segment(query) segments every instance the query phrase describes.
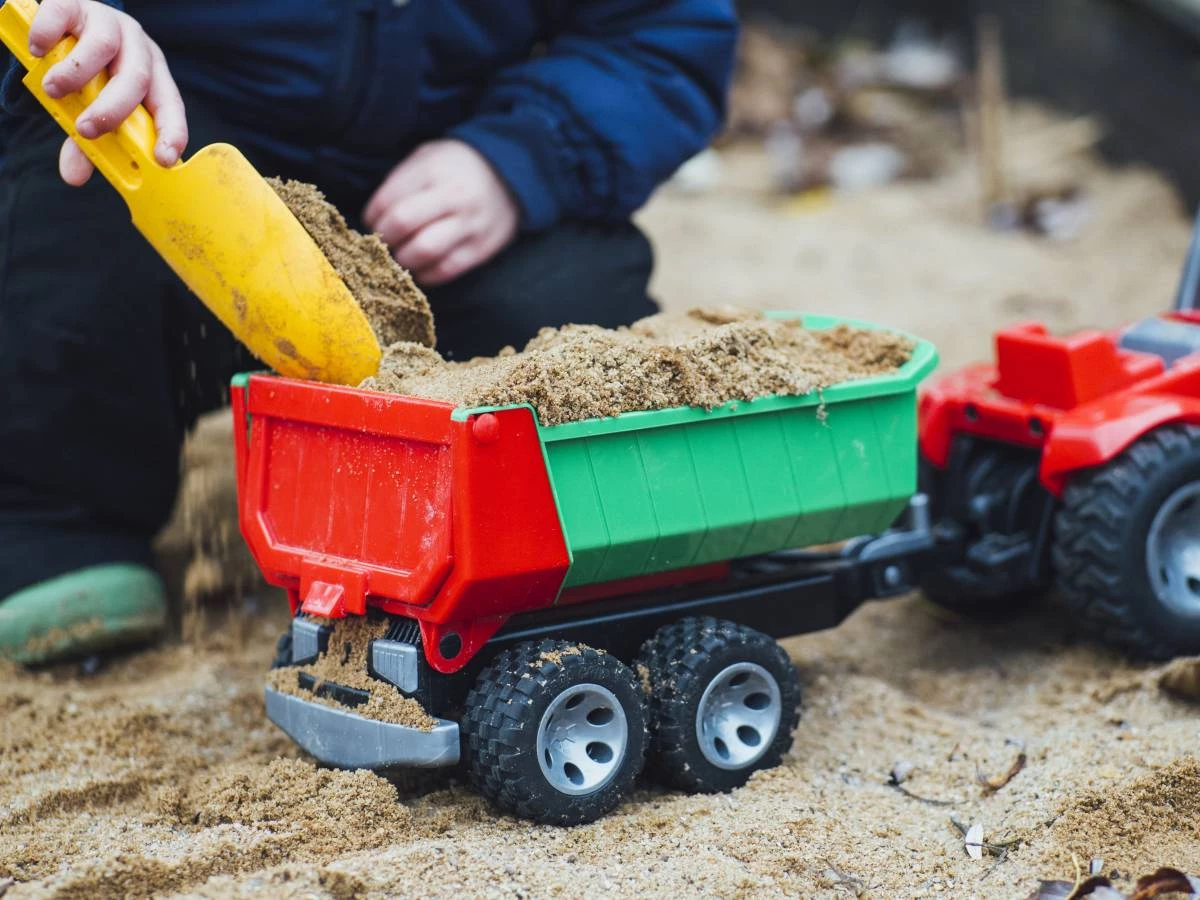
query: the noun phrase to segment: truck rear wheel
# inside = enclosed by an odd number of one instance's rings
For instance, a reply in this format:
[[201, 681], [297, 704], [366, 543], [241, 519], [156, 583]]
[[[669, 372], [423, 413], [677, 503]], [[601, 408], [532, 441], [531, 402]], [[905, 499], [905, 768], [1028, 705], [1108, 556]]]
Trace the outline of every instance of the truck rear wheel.
[[576, 825], [594, 821], [616, 808], [630, 792], [642, 768], [648, 741], [645, 699], [633, 672], [616, 658], [592, 648], [563, 641], [547, 640], [522, 644], [503, 652], [482, 672], [467, 699], [467, 711], [461, 723], [469, 772], [479, 792], [499, 808], [522, 817], [546, 824]]
[[1166, 426], [1149, 433], [1106, 466], [1080, 475], [1065, 491], [1062, 508], [1057, 517], [1053, 559], [1061, 595], [1082, 624], [1103, 641], [1144, 657], [1159, 659], [1200, 652], [1200, 427]]
[[800, 686], [796, 670], [782, 648], [768, 636], [735, 623], [707, 617], [689, 618], [662, 628], [643, 646], [640, 658], [651, 699], [651, 759], [654, 774], [665, 783], [690, 792], [724, 792], [744, 784], [754, 771], [776, 767], [793, 742], [792, 733], [799, 719]]

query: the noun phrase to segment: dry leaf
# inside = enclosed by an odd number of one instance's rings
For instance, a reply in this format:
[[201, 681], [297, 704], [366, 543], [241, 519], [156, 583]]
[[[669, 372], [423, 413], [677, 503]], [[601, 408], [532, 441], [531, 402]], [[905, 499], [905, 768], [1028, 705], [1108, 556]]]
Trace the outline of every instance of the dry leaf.
[[1139, 879], [1137, 883], [1131, 900], [1151, 900], [1162, 895], [1173, 893], [1195, 894], [1200, 893], [1200, 879], [1193, 878], [1176, 869], [1165, 867], [1161, 867], [1152, 874]]
[[[1187, 894], [1192, 896], [1200, 894], [1200, 879], [1189, 876], [1179, 870], [1167, 867], [1161, 867], [1151, 875], [1144, 876], [1138, 880], [1134, 894], [1130, 897], [1117, 890], [1107, 878], [1097, 874], [1078, 884], [1062, 881], [1042, 881], [1036, 891], [1028, 896], [1025, 900], [1080, 900], [1085, 897], [1094, 900], [1150, 900], [1168, 894]], [[1089, 868], [1093, 873], [1103, 864], [1103, 860], [1092, 860]]]
[[1180, 699], [1196, 702], [1200, 702], [1200, 657], [1176, 660], [1166, 667], [1159, 678], [1159, 685], [1161, 689]]
[[1124, 895], [1112, 886], [1111, 881], [1104, 876], [1094, 875], [1075, 886], [1073, 892], [1067, 896], [1067, 900], [1077, 900], [1077, 898], [1089, 897], [1095, 900], [1125, 900]]
[[976, 860], [981, 860], [983, 853], [983, 827], [981, 823], [974, 823], [967, 831], [964, 837], [964, 843], [966, 851], [969, 857]]
[[1021, 751], [1007, 771], [999, 777], [989, 779], [977, 774], [977, 780], [983, 788], [985, 794], [991, 794], [1006, 786], [1017, 774], [1023, 770], [1027, 763], [1027, 754]]
[[1124, 896], [1111, 886], [1111, 881], [1101, 876], [1094, 876], [1085, 881], [1077, 883], [1058, 880], [1054, 881], [1042, 881], [1036, 891], [1028, 896], [1025, 900], [1079, 900], [1086, 897], [1096, 900], [1125, 900]]

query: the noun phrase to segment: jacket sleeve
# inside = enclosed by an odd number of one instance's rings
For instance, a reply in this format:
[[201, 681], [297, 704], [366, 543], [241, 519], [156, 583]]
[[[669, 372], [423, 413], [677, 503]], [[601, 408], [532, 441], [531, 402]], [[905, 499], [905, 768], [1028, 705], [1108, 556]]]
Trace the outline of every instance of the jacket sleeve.
[[600, 221], [625, 219], [644, 203], [654, 188], [711, 139], [723, 118], [737, 32], [732, 0], [578, 0], [563, 3], [563, 19], [550, 38], [544, 54], [501, 71], [486, 89], [474, 117], [451, 130], [450, 135], [473, 146], [488, 159], [513, 192], [522, 209], [522, 227], [527, 230], [543, 229], [564, 218]]
[[[40, 111], [40, 106], [21, 83], [27, 71], [12, 56], [6, 49], [0, 46], [0, 59], [3, 65], [3, 75], [0, 81], [0, 108], [4, 113], [16, 115], [29, 115]], [[105, 4], [123, 11], [124, 5], [123, 0], [99, 0]]]

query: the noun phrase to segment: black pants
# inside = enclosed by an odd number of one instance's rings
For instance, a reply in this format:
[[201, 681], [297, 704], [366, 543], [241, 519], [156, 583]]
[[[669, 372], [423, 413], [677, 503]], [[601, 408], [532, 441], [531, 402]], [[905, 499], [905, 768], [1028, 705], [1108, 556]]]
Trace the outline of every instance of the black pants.
[[[65, 187], [55, 171], [62, 134], [46, 116], [7, 127], [0, 181], [0, 599], [29, 584], [89, 565], [116, 562], [153, 563], [150, 541], [169, 516], [179, 481], [178, 454], [182, 438], [199, 414], [224, 404], [231, 375], [257, 365], [216, 319], [186, 290], [131, 225], [125, 204], [98, 175], [83, 190]], [[541, 326], [577, 321], [617, 326], [655, 311], [646, 291], [653, 260], [648, 242], [635, 227], [564, 224], [546, 233], [524, 236], [489, 264], [431, 293], [442, 351], [456, 358], [493, 353], [506, 344], [522, 345]], [[240, 136], [195, 105], [189, 105], [193, 149], [218, 139], [238, 142], [261, 172], [318, 181], [354, 218], [368, 196], [302, 166], [254, 153], [252, 136]]]

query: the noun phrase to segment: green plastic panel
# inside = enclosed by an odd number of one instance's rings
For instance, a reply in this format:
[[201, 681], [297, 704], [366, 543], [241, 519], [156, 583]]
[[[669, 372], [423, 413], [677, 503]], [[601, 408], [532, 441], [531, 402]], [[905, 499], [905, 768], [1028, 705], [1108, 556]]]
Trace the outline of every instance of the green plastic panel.
[[[918, 341], [912, 359], [896, 373], [833, 386], [817, 395], [768, 397], [707, 410], [688, 408], [633, 413], [539, 429], [572, 561], [565, 587], [635, 577], [781, 549], [828, 543], [890, 527], [917, 487], [917, 385], [936, 366], [936, 352], [928, 342]], [[820, 329], [842, 324], [875, 329], [869, 323], [829, 317], [803, 316], [806, 327]], [[477, 409], [456, 411], [456, 416], [481, 412]], [[772, 313], [795, 319], [796, 313]]]

